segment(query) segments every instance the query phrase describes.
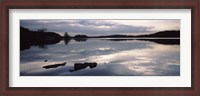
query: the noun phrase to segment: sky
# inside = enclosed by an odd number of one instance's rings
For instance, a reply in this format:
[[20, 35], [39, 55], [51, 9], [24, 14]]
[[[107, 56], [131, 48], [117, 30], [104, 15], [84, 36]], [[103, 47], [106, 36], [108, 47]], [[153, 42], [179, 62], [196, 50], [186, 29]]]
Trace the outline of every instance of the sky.
[[151, 20], [124, 20], [126, 19], [120, 20], [111, 20], [85, 19], [71, 19], [67, 20], [63, 19], [37, 19], [29, 20], [31, 19], [28, 19], [24, 20], [20, 20], [20, 25], [33, 31], [36, 31], [37, 29], [46, 28], [48, 32], [68, 32], [69, 35], [73, 36], [78, 34], [82, 34], [90, 36], [107, 35], [121, 34], [132, 35], [147, 34], [154, 33], [159, 31], [172, 30], [180, 30], [180, 21], [179, 19]]

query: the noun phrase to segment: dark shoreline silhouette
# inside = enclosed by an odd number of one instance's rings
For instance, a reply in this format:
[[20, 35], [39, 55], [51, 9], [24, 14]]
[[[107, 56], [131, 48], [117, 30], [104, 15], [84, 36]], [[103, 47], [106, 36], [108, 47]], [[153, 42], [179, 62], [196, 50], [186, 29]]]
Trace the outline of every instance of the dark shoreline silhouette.
[[180, 39], [159, 39], [161, 38], [156, 39], [152, 38], [153, 39], [138, 39], [140, 38], [130, 39], [126, 38], [122, 39], [114, 39], [110, 38], [112, 39], [100, 39], [103, 40], [116, 41], [129, 41], [133, 40], [146, 41], [153, 42], [158, 44], [171, 45], [180, 45]]
[[30, 49], [31, 46], [38, 46], [40, 48], [45, 48], [46, 45], [55, 44], [60, 42], [62, 38], [63, 37], [58, 34], [53, 32], [34, 31], [30, 31], [29, 29], [22, 27], [20, 27], [20, 50]]
[[147, 41], [154, 42], [154, 43], [168, 45], [180, 45], [180, 39], [138, 39], [136, 40]]
[[166, 31], [162, 31], [151, 34], [139, 35], [120, 35], [122, 34], [114, 35], [100, 36], [89, 36], [86, 38], [142, 38], [140, 37], [145, 38], [180, 38], [180, 30], [168, 30]]
[[[134, 36], [135, 35], [117, 35], [99, 36], [95, 36], [79, 35], [81, 34], [73, 36], [75, 37], [70, 36], [66, 31], [64, 36], [60, 36], [60, 35], [54, 32], [45, 32], [42, 30], [35, 31], [31, 31], [27, 28], [20, 26], [20, 51], [21, 51], [32, 48], [30, 47], [33, 46], [37, 46], [40, 48], [47, 48], [47, 45], [56, 44], [60, 42], [62, 40], [64, 40], [65, 44], [67, 45], [72, 39], [78, 42], [85, 42], [88, 40], [86, 39], [95, 38], [100, 38], [102, 39], [107, 38], [111, 38], [106, 40], [114, 41], [137, 40], [138, 40], [154, 42], [160, 44], [168, 44], [166, 45], [172, 44], [172, 45], [176, 44], [176, 45], [180, 44], [180, 39], [167, 39], [170, 38], [180, 38], [180, 32], [179, 30], [163, 31], [151, 34]], [[148, 39], [142, 39], [144, 38], [150, 38]], [[157, 39], [152, 39], [154, 38], [159, 38]], [[119, 39], [116, 39], [117, 38]]]

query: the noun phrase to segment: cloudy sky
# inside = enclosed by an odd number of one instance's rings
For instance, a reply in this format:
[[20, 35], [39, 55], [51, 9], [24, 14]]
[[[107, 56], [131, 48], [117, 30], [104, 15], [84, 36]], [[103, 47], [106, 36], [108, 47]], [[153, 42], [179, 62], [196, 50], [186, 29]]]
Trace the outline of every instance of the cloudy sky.
[[146, 34], [155, 32], [159, 31], [168, 30], [180, 30], [180, 20], [175, 19], [171, 20], [93, 20], [83, 19], [79, 20], [75, 20], [69, 19], [71, 20], [57, 19], [36, 19], [34, 20], [20, 20], [20, 26], [22, 26], [29, 29], [34, 31], [38, 29], [45, 28], [48, 30], [46, 31], [57, 32], [67, 32], [71, 35], [84, 34], [90, 36], [104, 35], [123, 34], [130, 34], [134, 35], [141, 34]]

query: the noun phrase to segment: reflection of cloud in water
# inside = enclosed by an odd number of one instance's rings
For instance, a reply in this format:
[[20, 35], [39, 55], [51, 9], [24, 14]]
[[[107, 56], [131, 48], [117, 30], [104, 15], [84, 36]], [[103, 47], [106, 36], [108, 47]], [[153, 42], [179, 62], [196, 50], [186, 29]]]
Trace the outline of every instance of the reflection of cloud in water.
[[178, 55], [175, 57], [179, 57], [179, 48], [176, 46], [157, 45], [153, 45], [155, 44], [151, 45], [151, 48], [141, 49], [137, 49], [122, 51], [112, 54], [96, 56], [90, 57], [91, 61], [101, 62], [102, 64], [107, 63], [113, 63], [121, 65], [126, 66], [128, 70], [131, 70], [142, 73], [145, 75], [157, 75], [161, 74], [154, 69], [163, 69], [163, 70], [159, 72], [170, 70], [168, 67], [172, 65], [176, 65], [179, 66], [180, 62], [180, 58], [170, 58], [171, 56], [174, 57], [173, 55], [176, 54]]
[[97, 50], [101, 50], [106, 51], [106, 50], [110, 50], [112, 49], [108, 47], [106, 48], [97, 48]]
[[[29, 73], [33, 72], [37, 72], [37, 71], [41, 72], [45, 69], [41, 68], [46, 65], [49, 65], [49, 62], [45, 62], [39, 61], [41, 62], [36, 61], [38, 62], [29, 62], [25, 64], [20, 65], [20, 70], [24, 70], [24, 72], [29, 72]], [[54, 61], [52, 62], [51, 63], [51, 64], [58, 63]]]
[[[150, 42], [133, 40], [133, 41], [114, 42], [110, 41], [96, 40], [88, 40], [87, 42], [81, 43], [74, 43], [73, 41], [67, 45], [64, 45], [63, 42], [55, 45], [49, 45], [47, 49], [38, 49], [37, 47], [33, 47], [31, 50], [27, 50], [20, 53], [20, 67], [21, 73], [24, 73], [26, 75], [70, 75], [74, 76], [76, 75], [80, 76], [89, 75], [94, 76], [127, 75], [136, 75], [140, 76], [149, 75], [167, 75], [171, 76], [180, 75], [180, 45], [163, 45]], [[76, 72], [71, 72], [67, 71], [73, 68], [73, 64], [80, 62], [97, 62], [98, 66], [93, 69], [87, 68], [83, 70]], [[67, 62], [66, 66], [49, 70], [45, 70], [41, 67], [50, 64], [59, 63], [62, 62]], [[44, 62], [44, 60], [48, 60], [48, 62]]]
[[130, 63], [131, 62], [134, 60], [132, 59], [139, 60], [139, 62], [143, 63], [148, 61], [148, 62], [152, 61], [149, 59], [156, 58], [154, 59], [158, 58], [154, 56], [165, 56], [169, 51], [172, 55], [175, 52], [179, 52], [178, 48], [171, 47], [169, 46], [164, 46], [163, 44], [162, 48], [159, 44], [158, 46], [156, 45], [150, 45], [152, 46], [151, 48], [141, 49], [136, 49], [130, 50], [120, 51], [112, 54], [104, 55], [95, 56], [91, 57], [92, 61], [98, 61], [96, 62], [106, 61], [110, 62], [118, 60], [118, 61], [121, 60], [125, 61]]

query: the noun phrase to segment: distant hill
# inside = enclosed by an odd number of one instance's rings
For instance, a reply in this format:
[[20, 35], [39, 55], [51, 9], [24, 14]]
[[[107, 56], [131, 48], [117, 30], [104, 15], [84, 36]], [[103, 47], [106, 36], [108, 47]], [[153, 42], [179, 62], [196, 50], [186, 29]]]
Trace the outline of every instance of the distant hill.
[[145, 35], [140, 35], [134, 37], [175, 37], [180, 38], [180, 30], [173, 30], [169, 31], [163, 31], [151, 34]]
[[91, 36], [88, 38], [125, 38], [140, 37], [148, 37], [163, 38], [171, 38], [169, 37], [174, 38], [180, 38], [180, 30], [170, 30], [168, 31], [162, 31], [151, 34], [140, 35], [134, 36], [136, 35], [114, 35], [100, 36]]

